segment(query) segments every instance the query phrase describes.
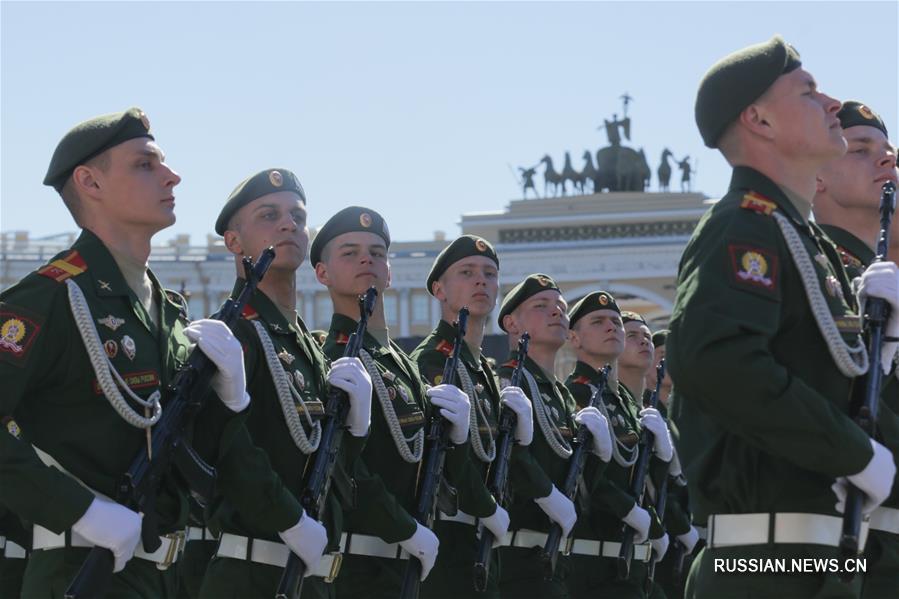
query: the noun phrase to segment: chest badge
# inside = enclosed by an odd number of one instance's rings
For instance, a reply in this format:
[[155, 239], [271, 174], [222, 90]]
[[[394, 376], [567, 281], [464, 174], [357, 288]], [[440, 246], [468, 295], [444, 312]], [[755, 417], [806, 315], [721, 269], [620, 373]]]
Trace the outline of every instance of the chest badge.
[[110, 314], [106, 317], [97, 320], [99, 324], [103, 325], [113, 331], [115, 331], [121, 326], [125, 323], [125, 320], [114, 316]]
[[109, 359], [114, 359], [118, 352], [118, 343], [114, 340], [111, 339], [104, 342], [103, 346], [106, 354]]
[[305, 389], [305, 380], [303, 374], [298, 370], [294, 370], [293, 375], [294, 379], [299, 390], [302, 391]]
[[136, 355], [136, 345], [133, 339], [128, 335], [124, 335], [121, 341], [121, 347], [123, 351], [128, 358], [133, 361]]
[[827, 257], [823, 253], [819, 253], [814, 256], [814, 259], [822, 268], [827, 269], [829, 264]]
[[281, 359], [284, 364], [288, 366], [294, 361], [295, 357], [284, 349], [283, 349], [277, 354], [280, 360]]
[[476, 393], [480, 394], [483, 393], [484, 389], [484, 385], [480, 383], [478, 383], [475, 385], [475, 389]]
[[485, 415], [490, 416], [492, 412], [492, 410], [490, 402], [487, 398], [482, 398], [480, 399], [482, 406], [483, 410], [485, 414]]
[[829, 295], [832, 297], [837, 298], [844, 301], [844, 296], [841, 284], [834, 276], [828, 275], [825, 280], [825, 286]]

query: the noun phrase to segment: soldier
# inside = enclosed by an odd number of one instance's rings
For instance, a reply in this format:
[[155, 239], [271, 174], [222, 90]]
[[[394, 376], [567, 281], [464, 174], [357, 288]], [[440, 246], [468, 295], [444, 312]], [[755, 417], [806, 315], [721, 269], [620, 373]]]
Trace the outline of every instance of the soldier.
[[[889, 141], [888, 131], [882, 119], [866, 105], [856, 101], [846, 101], [838, 114], [849, 149], [844, 156], [825, 165], [818, 173], [814, 209], [816, 221], [834, 242], [850, 279], [857, 277], [873, 262], [880, 228], [879, 202], [883, 185], [887, 180], [897, 183], [896, 150]], [[865, 552], [867, 570], [864, 577], [862, 598], [892, 597], [899, 586], [899, 494], [895, 491], [871, 516], [871, 528]], [[888, 409], [899, 413], [899, 382], [890, 376], [885, 382], [882, 397]], [[896, 455], [899, 439], [893, 439], [887, 443]], [[899, 219], [894, 218], [894, 223], [899, 224]]]
[[625, 311], [620, 315], [624, 325], [625, 337], [624, 350], [618, 360], [618, 376], [621, 383], [625, 385], [630, 395], [642, 405], [645, 387], [645, 378], [653, 366], [654, 358], [654, 348], [651, 337], [651, 332], [643, 316], [631, 311]]
[[[538, 557], [547, 540], [547, 533], [553, 522], [561, 527], [563, 535], [562, 549], [578, 518], [573, 502], [560, 491], [567, 473], [572, 449], [570, 443], [574, 429], [579, 423], [587, 426], [594, 438], [589, 450], [608, 460], [609, 426], [596, 407], [578, 412], [574, 398], [554, 374], [554, 360], [568, 336], [567, 305], [557, 284], [545, 274], [532, 274], [514, 287], [505, 297], [498, 318], [499, 325], [508, 333], [510, 349], [516, 347], [519, 339], [526, 331], [530, 336], [529, 353], [523, 370], [524, 390], [532, 402], [539, 430], [529, 447], [518, 447], [513, 453], [511, 473], [514, 492], [509, 508], [511, 536], [510, 546], [501, 548], [500, 592], [505, 597], [567, 597], [566, 576], [568, 567], [565, 559], [560, 555], [552, 580], [544, 581], [544, 569]], [[517, 362], [513, 359], [500, 367], [501, 384], [506, 387]], [[606, 463], [599, 460], [589, 460], [594, 481], [599, 477]]]
[[[305, 261], [308, 242], [306, 195], [294, 172], [281, 168], [262, 170], [240, 183], [231, 193], [216, 222], [215, 228], [234, 257], [239, 276], [232, 295], [236, 296], [243, 287], [241, 257], [259, 255], [267, 246], [274, 246], [277, 256], [244, 311], [234, 333], [245, 349], [245, 369], [254, 407], [246, 422], [246, 433], [237, 438], [218, 458], [218, 474], [235, 482], [221, 486], [210, 506], [210, 528], [222, 534], [215, 557], [210, 563], [200, 592], [203, 597], [242, 596], [273, 597], [291, 550], [302, 559], [311, 578], [303, 587], [303, 597], [335, 595], [332, 583], [341, 562], [336, 554], [341, 530], [341, 507], [333, 493], [326, 500], [327, 537], [323, 525], [305, 512], [297, 499], [303, 491], [303, 474], [320, 442], [327, 384], [345, 390], [350, 398], [343, 447], [346, 467], [360, 454], [370, 422], [371, 380], [357, 358], [337, 358], [329, 368], [327, 360], [296, 311], [296, 271]], [[352, 493], [348, 482], [334, 485], [348, 501]], [[333, 552], [319, 562], [326, 543]], [[252, 473], [252, 484], [247, 484], [248, 473]]]
[[[192, 339], [219, 368], [211, 383], [221, 402], [222, 420], [240, 422], [247, 404], [240, 346], [223, 323], [204, 319], [188, 325], [180, 295], [163, 289], [147, 265], [152, 235], [175, 222], [173, 189], [182, 179], [166, 164], [164, 154], [151, 135], [146, 114], [138, 108], [87, 120], [66, 133], [54, 153], [43, 183], [55, 187], [83, 233], [72, 247], [0, 295], [0, 377], [4, 382], [0, 413], [5, 425], [0, 433], [0, 459], [5, 481], [0, 487], [0, 503], [33, 524], [33, 549], [25, 574], [22, 595], [44, 597], [59, 594], [71, 581], [92, 545], [109, 548], [116, 558], [109, 592], [117, 596], [167, 597], [174, 593], [174, 569], [167, 569], [178, 556], [187, 516], [186, 488], [177, 475], [163, 478], [153, 513], [139, 514], [109, 499], [116, 494], [117, 483], [139, 451], [147, 451], [151, 430], [168, 402], [167, 386], [188, 356]], [[147, 552], [140, 542], [141, 518], [155, 517], [163, 534], [159, 551]]]
[[436, 259], [427, 278], [427, 290], [440, 302], [441, 319], [436, 328], [411, 354], [425, 380], [435, 386], [441, 383], [446, 360], [452, 354], [455, 334], [452, 324], [463, 306], [469, 309], [465, 343], [461, 350], [458, 384], [467, 394], [472, 405], [470, 429], [471, 475], [467, 485], [458, 485], [459, 511], [454, 517], [440, 512], [434, 530], [440, 541], [441, 550], [433, 570], [422, 589], [422, 597], [499, 597], [497, 568], [491, 568], [485, 592], [476, 594], [473, 586], [472, 565], [476, 560], [478, 521], [492, 532], [496, 539], [502, 539], [508, 530], [510, 514], [498, 504], [486, 487], [488, 469], [496, 455], [495, 441], [501, 405], [507, 406], [517, 414], [515, 436], [518, 446], [528, 446], [533, 436], [531, 403], [518, 387], [499, 388], [494, 372], [480, 350], [486, 323], [495, 306], [498, 289], [499, 260], [491, 244], [478, 236], [463, 235], [447, 246]]
[[[653, 363], [646, 376], [645, 380], [644, 403], [646, 400], [647, 392], [651, 392], [655, 389], [657, 381], [656, 376], [656, 370], [661, 360], [665, 359], [666, 351], [665, 343], [669, 332], [666, 328], [653, 333], [651, 338], [653, 347]], [[666, 369], [664, 378], [660, 388], [659, 399], [660, 405], [667, 409], [669, 397], [672, 387], [672, 382], [670, 376], [670, 372]], [[659, 411], [665, 414], [661, 406]]]
[[[598, 384], [599, 370], [609, 363], [612, 367], [606, 388], [596, 404], [611, 426], [614, 435], [609, 445], [610, 463], [600, 479], [594, 481], [595, 488], [590, 497], [588, 522], [576, 526], [577, 541], [573, 544], [569, 588], [572, 598], [601, 596], [643, 598], [647, 564], [653, 549], [656, 559], [664, 554], [667, 540], [656, 513], [641, 506], [632, 492], [630, 481], [639, 455], [638, 439], [644, 425], [656, 433], [650, 469], [657, 484], [668, 469], [672, 454], [671, 441], [657, 410], [644, 408], [620, 380], [621, 360], [626, 349], [625, 327], [631, 328], [632, 362], [641, 360], [642, 333], [639, 315], [627, 311], [628, 324], [623, 323], [621, 310], [612, 295], [602, 290], [588, 294], [573, 306], [569, 313], [571, 328], [569, 340], [577, 355], [577, 363], [565, 383], [580, 408], [588, 403]], [[628, 579], [618, 580], [617, 558], [620, 554], [624, 524], [635, 529], [635, 543]]]
[[[867, 354], [859, 335], [858, 312], [838, 255], [809, 218], [819, 169], [845, 153], [846, 143], [836, 115], [841, 103], [818, 91], [813, 77], [801, 67], [798, 53], [777, 35], [769, 41], [737, 51], [711, 67], [699, 87], [695, 118], [706, 146], [718, 148], [734, 169], [729, 192], [701, 219], [681, 259], [667, 356], [678, 399], [683, 402], [681, 434], [702, 446], [686, 461], [690, 494], [700, 522], [708, 521], [708, 545], [696, 558], [687, 583], [686, 597], [856, 596], [857, 591], [832, 572], [814, 572], [788, 577], [773, 572], [739, 572], [739, 560], [837, 558], [842, 518], [832, 488], [835, 479], [845, 477], [866, 494], [866, 512], [880, 504], [889, 493], [895, 474], [893, 459], [886, 447], [871, 439], [847, 417], [851, 380], [867, 371]], [[896, 269], [865, 272], [861, 281], [868, 297], [885, 297], [895, 307]]]
[[413, 361], [390, 339], [384, 313], [383, 292], [390, 284], [389, 231], [383, 218], [374, 210], [353, 206], [340, 211], [321, 228], [313, 242], [310, 253], [318, 281], [327, 287], [334, 306], [334, 313], [324, 351], [331, 359], [341, 356], [358, 318], [358, 296], [373, 285], [379, 293], [360, 355], [374, 386], [372, 426], [365, 448], [353, 471], [353, 508], [345, 511], [346, 528], [342, 574], [337, 580], [337, 592], [340, 597], [380, 597], [397, 596], [409, 554], [422, 563], [422, 580], [428, 576], [437, 556], [439, 541], [432, 531], [418, 523], [411, 514], [415, 505], [417, 477], [424, 449], [425, 423], [433, 409], [438, 409], [447, 422], [451, 444], [446, 456], [445, 474], [450, 482], [463, 479], [468, 467], [469, 398], [455, 386], [439, 385], [427, 390]]
[[880, 228], [879, 202], [882, 184], [889, 180], [896, 182], [896, 150], [889, 142], [887, 129], [881, 118], [864, 104], [856, 101], [846, 101], [837, 114], [848, 144], [848, 152], [843, 156], [828, 163], [818, 171], [816, 191], [813, 204], [815, 220], [835, 244], [850, 280], [859, 276], [872, 262]]

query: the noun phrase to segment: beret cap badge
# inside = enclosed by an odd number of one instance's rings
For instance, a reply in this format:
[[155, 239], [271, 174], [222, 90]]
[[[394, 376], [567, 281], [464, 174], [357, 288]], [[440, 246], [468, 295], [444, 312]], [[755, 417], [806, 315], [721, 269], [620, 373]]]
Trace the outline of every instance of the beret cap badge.
[[370, 214], [362, 212], [359, 217], [360, 224], [364, 227], [369, 228], [372, 224], [372, 218]]
[[478, 251], [483, 252], [487, 251], [487, 246], [484, 240], [482, 239], [477, 239], [475, 242], [475, 246]]
[[867, 119], [872, 120], [876, 118], [873, 112], [870, 108], [865, 105], [861, 105], [857, 108], [860, 115]]
[[604, 306], [608, 304], [609, 300], [608, 296], [604, 294], [600, 294], [598, 298], [599, 303]]
[[141, 122], [147, 131], [151, 130], [150, 129], [150, 123], [148, 118], [145, 112], [141, 110], [140, 109], [138, 116]]
[[276, 170], [272, 170], [269, 174], [269, 180], [272, 185], [276, 187], [281, 187], [283, 184], [283, 177], [281, 173]]

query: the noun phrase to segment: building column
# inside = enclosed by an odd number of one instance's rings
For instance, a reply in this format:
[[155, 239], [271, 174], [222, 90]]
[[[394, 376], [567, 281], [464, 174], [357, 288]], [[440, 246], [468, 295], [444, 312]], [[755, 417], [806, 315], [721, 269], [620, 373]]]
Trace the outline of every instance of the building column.
[[408, 337], [410, 334], [410, 298], [409, 300], [410, 291], [408, 288], [399, 289], [399, 303], [398, 301], [399, 315], [400, 337]]

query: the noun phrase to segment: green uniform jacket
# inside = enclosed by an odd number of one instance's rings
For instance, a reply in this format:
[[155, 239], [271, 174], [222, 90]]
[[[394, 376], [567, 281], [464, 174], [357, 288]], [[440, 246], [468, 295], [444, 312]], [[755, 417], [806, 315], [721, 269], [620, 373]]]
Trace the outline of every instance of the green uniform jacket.
[[[711, 513], [805, 512], [835, 515], [835, 498], [830, 488], [835, 478], [861, 472], [873, 454], [867, 436], [847, 417], [851, 379], [839, 372], [816, 325], [797, 270], [772, 211], [787, 215], [810, 257], [829, 308], [847, 338], [853, 340], [858, 329], [851, 292], [838, 255], [814, 224], [806, 224], [780, 188], [760, 173], [747, 167], [736, 167], [728, 193], [701, 220], [681, 259], [677, 296], [667, 343], [668, 363], [679, 397], [682, 419], [677, 421], [685, 437], [706, 439], [687, 469], [691, 498], [700, 523]], [[706, 415], [705, 426], [688, 416], [692, 408]]]
[[848, 231], [832, 225], [823, 224], [819, 226], [835, 246], [850, 281], [860, 276], [873, 261], [875, 257], [874, 251], [866, 244]]
[[[497, 433], [499, 405], [499, 390], [497, 380], [485, 357], [481, 356], [479, 361], [475, 360], [467, 345], [463, 344], [460, 354], [460, 359], [475, 386], [475, 390], [485, 420], [478, 413], [478, 431], [483, 449], [487, 450], [491, 438], [495, 439]], [[455, 328], [445, 321], [441, 320], [435, 330], [430, 333], [412, 353], [410, 357], [417, 363], [419, 370], [426, 381], [435, 386], [441, 384], [445, 363], [452, 353], [455, 336]], [[458, 482], [456, 486], [458, 493], [459, 509], [478, 518], [487, 517], [496, 511], [496, 502], [486, 486], [489, 464], [480, 460], [472, 450], [469, 458], [471, 466], [466, 479]], [[462, 382], [457, 380], [457, 386], [462, 387]], [[471, 409], [476, 413], [476, 407], [472, 405]]]
[[[619, 542], [623, 535], [623, 519], [634, 506], [636, 499], [630, 489], [634, 466], [626, 467], [619, 464], [613, 457], [606, 467], [602, 477], [598, 477], [590, 499], [589, 510], [589, 530], [578, 526], [577, 537]], [[639, 420], [639, 407], [627, 387], [619, 382], [617, 395], [607, 385], [601, 399], [614, 432], [618, 451], [623, 451], [625, 459], [632, 455], [630, 451], [637, 443], [642, 430]], [[599, 371], [579, 360], [565, 382], [580, 408], [587, 405], [599, 380]], [[650, 461], [651, 476], [657, 481], [667, 469], [668, 464], [654, 457]], [[652, 519], [650, 536], [655, 538], [661, 535], [661, 523], [655, 515], [654, 509], [649, 509]]]
[[[408, 463], [399, 454], [387, 425], [378, 396], [373, 389], [371, 425], [370, 433], [360, 459], [355, 461], [352, 476], [355, 487], [355, 499], [352, 509], [345, 511], [345, 527], [348, 532], [374, 535], [389, 543], [402, 541], [412, 536], [416, 529], [414, 517], [416, 486], [420, 463]], [[366, 333], [362, 345], [376, 363], [382, 379], [388, 391], [404, 437], [410, 438], [419, 430], [423, 429], [430, 411], [430, 403], [426, 397], [424, 384], [415, 365], [392, 340], [389, 347], [384, 347], [370, 334]], [[341, 358], [350, 335], [356, 330], [357, 321], [336, 313], [332, 319], [328, 337], [323, 348], [326, 355], [333, 359]], [[468, 443], [460, 446], [450, 446], [446, 455], [445, 471], [448, 481], [453, 482], [463, 475], [468, 466]]]
[[[299, 450], [288, 429], [262, 344], [254, 324], [261, 323], [270, 337], [280, 367], [288, 374], [288, 383], [297, 390], [314, 421], [324, 416], [324, 400], [327, 389], [325, 378], [328, 360], [299, 318], [291, 324], [262, 291], [256, 290], [233, 331], [243, 347], [247, 387], [251, 400], [246, 426], [218, 458], [217, 469], [219, 476], [218, 494], [210, 506], [209, 526], [214, 530], [281, 542], [276, 533], [296, 525], [302, 512], [298, 499], [303, 489], [303, 476], [316, 454], [306, 455]], [[342, 513], [335, 494], [331, 493], [325, 503], [326, 509], [319, 516], [327, 527], [331, 545], [336, 546], [341, 530]], [[365, 438], [357, 438], [345, 432], [342, 439], [342, 456], [351, 460], [360, 453]], [[334, 477], [348, 480], [345, 471], [346, 464], [338, 464]], [[231, 297], [236, 297], [244, 286], [244, 280], [238, 280]], [[306, 423], [304, 412], [300, 411], [300, 419], [308, 436], [312, 433]]]
[[[511, 484], [511, 500], [506, 506], [511, 518], [510, 530], [526, 529], [548, 532], [551, 523], [548, 517], [533, 499], [549, 496], [554, 485], [561, 491], [569, 468], [569, 459], [558, 456], [549, 445], [537, 421], [535, 412], [534, 417], [534, 434], [532, 443], [525, 448], [517, 445], [513, 448], [510, 472]], [[574, 399], [566, 387], [556, 380], [547, 378], [540, 367], [528, 357], [524, 367], [534, 378], [541, 396], [550, 412], [551, 420], [558, 428], [565, 440], [570, 444], [575, 428], [573, 417], [576, 407]], [[501, 386], [507, 386], [517, 362], [513, 359], [503, 364], [498, 370]], [[522, 376], [521, 387], [534, 404], [532, 392], [526, 378]]]
[[[94, 234], [85, 229], [74, 246], [0, 295], [0, 378], [4, 383], [0, 411], [6, 425], [0, 432], [0, 502], [23, 518], [59, 533], [71, 527], [83, 514], [95, 496], [70, 477], [42, 463], [30, 444], [36, 445], [91, 488], [114, 498], [118, 481], [138, 453], [146, 450], [146, 432], [125, 423], [101, 393], [69, 305], [66, 280], [74, 281], [85, 295], [93, 324], [114, 367], [135, 393], [144, 398], [159, 388], [163, 392], [162, 405], [167, 403], [166, 387], [188, 356], [189, 342], [182, 332], [187, 323], [178, 294], [164, 291], [152, 273], [148, 271], [159, 310], [157, 327], [126, 283], [110, 253]], [[161, 533], [183, 529], [187, 520], [186, 490], [173, 475], [164, 479], [156, 504]]]

